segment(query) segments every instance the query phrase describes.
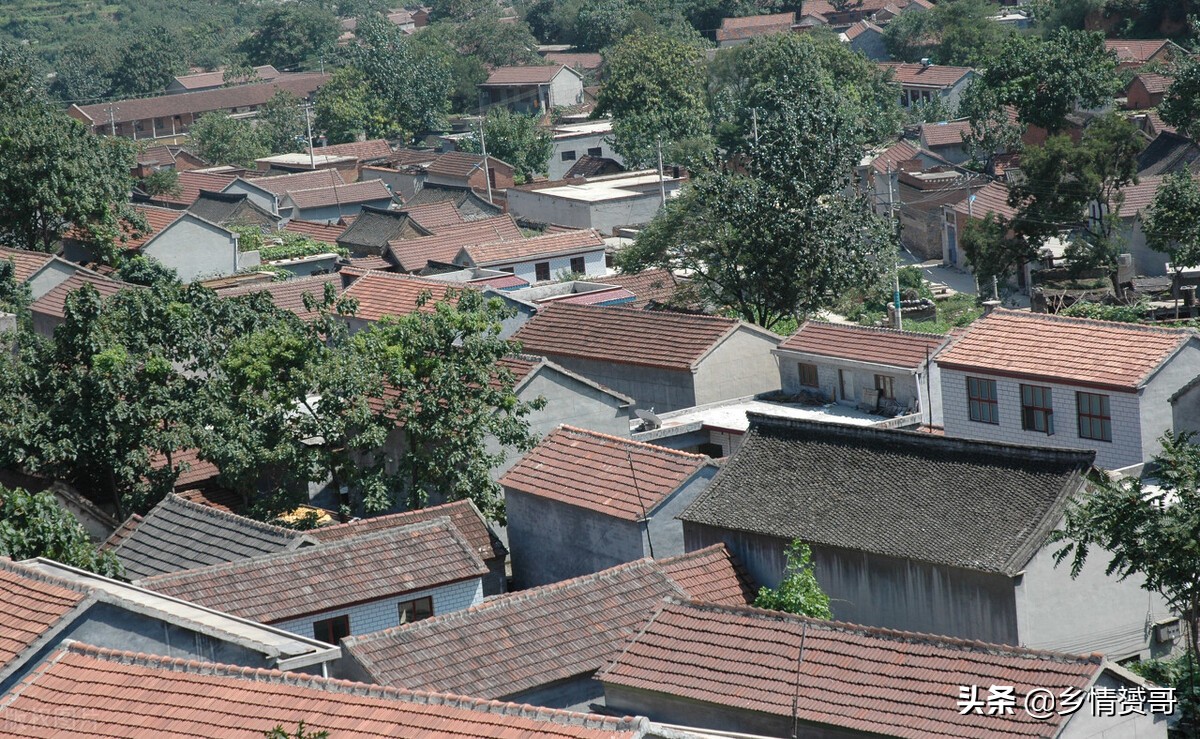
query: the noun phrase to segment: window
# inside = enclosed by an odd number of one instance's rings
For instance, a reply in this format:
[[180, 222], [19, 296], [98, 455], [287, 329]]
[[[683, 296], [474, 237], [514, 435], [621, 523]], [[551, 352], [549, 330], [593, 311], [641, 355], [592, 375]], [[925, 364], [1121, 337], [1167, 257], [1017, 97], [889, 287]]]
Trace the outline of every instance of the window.
[[515, 273], [515, 266], [504, 266], [498, 268], [498, 271], [505, 272], [511, 274]]
[[336, 645], [343, 638], [350, 634], [350, 624], [348, 614], [327, 619], [313, 622], [314, 638], [326, 643]]
[[588, 155], [594, 157], [602, 157], [602, 149], [603, 148], [599, 147], [588, 148], [587, 153]]
[[431, 617], [433, 614], [433, 606], [431, 597], [424, 597], [399, 603], [399, 624], [411, 623]]
[[574, 257], [570, 259], [570, 271], [577, 274], [586, 274], [585, 257]]
[[890, 400], [894, 399], [894, 380], [893, 376], [875, 374], [874, 378], [875, 388], [879, 393], [881, 399], [886, 399]]
[[1077, 392], [1078, 429], [1080, 438], [1112, 442], [1112, 434], [1109, 396], [1091, 393]]
[[819, 386], [817, 365], [806, 363], [799, 363], [799, 368], [800, 384], [805, 387], [812, 387], [814, 388]]
[[973, 421], [992, 424], [999, 424], [996, 382], [992, 380], [967, 377], [967, 384], [969, 411], [969, 418]]
[[1041, 432], [1051, 436], [1054, 432], [1053, 419], [1052, 390], [1047, 387], [1027, 385], [1021, 384], [1021, 395], [1022, 429]]
[[545, 281], [550, 279], [550, 266], [549, 262], [541, 262], [535, 264], [535, 271], [536, 281]]
[[563, 151], [561, 154], [561, 161], [567, 162], [576, 160], [576, 154], [573, 150], [571, 151]]

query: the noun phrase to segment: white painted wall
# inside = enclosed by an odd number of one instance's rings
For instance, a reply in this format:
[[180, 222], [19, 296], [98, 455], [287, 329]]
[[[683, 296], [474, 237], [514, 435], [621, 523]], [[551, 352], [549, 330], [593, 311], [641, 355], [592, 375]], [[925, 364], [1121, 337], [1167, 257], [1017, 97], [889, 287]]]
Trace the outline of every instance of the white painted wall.
[[538, 282], [536, 271], [536, 264], [544, 262], [550, 262], [550, 280], [557, 281], [560, 275], [571, 271], [571, 258], [580, 256], [584, 256], [585, 276], [591, 277], [604, 276], [606, 272], [604, 248], [601, 247], [593, 251], [580, 254], [559, 256], [548, 259], [535, 259], [527, 261], [505, 263], [489, 266], [489, 269], [512, 269], [514, 274], [532, 284]]
[[399, 603], [424, 597], [433, 597], [433, 615], [440, 615], [457, 611], [479, 604], [483, 599], [482, 577], [465, 580], [429, 589], [417, 591], [340, 609], [334, 609], [296, 619], [272, 623], [277, 627], [310, 638], [314, 637], [313, 623], [342, 615], [349, 615], [351, 635], [358, 635], [399, 626]]
[[141, 253], [175, 270], [182, 282], [187, 283], [204, 278], [235, 274], [239, 267], [239, 256], [236, 236], [225, 229], [190, 216], [184, 216], [167, 227], [144, 246]]

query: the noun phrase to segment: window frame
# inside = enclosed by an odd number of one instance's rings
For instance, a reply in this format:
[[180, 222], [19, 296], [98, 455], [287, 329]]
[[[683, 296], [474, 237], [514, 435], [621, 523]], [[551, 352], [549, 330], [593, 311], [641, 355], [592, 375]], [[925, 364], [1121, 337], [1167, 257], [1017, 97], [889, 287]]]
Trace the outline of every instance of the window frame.
[[[427, 618], [431, 618], [434, 614], [434, 608], [433, 601], [431, 596], [426, 596], [399, 602], [397, 606], [398, 621], [401, 625], [409, 623], [416, 623]], [[428, 611], [426, 615], [418, 617], [414, 617], [417, 611], [416, 605], [426, 603]], [[406, 606], [412, 606], [414, 618], [407, 622], [404, 617]]]
[[[798, 374], [801, 387], [812, 388], [819, 388], [819, 371], [817, 365], [813, 363], [803, 362], [798, 362]], [[811, 384], [806, 381], [806, 371], [811, 371]]]
[[535, 272], [535, 282], [542, 282], [551, 279], [550, 270], [550, 261], [538, 262], [534, 264]]
[[874, 385], [879, 394], [880, 399], [895, 400], [894, 382], [895, 378], [893, 376], [884, 374], [874, 374]]
[[603, 151], [602, 147], [592, 147], [587, 149], [587, 155], [598, 158], [603, 157]]
[[[1077, 431], [1079, 438], [1094, 441], [1112, 442], [1112, 429], [1111, 400], [1109, 395], [1080, 391], [1076, 391]], [[1099, 423], [1100, 436], [1091, 435], [1096, 423]], [[1097, 404], [1096, 412], [1092, 413], [1094, 400]], [[1087, 434], [1084, 430], [1085, 418], [1087, 422]], [[1086, 411], [1084, 402], [1084, 398], [1088, 399]]]
[[576, 161], [577, 157], [575, 150], [565, 150], [560, 153], [560, 160], [563, 162], [567, 162]]
[[582, 256], [577, 257], [571, 257], [570, 262], [570, 271], [577, 274], [586, 274], [586, 258]]
[[[992, 425], [1000, 425], [1000, 419], [998, 405], [998, 388], [996, 380], [992, 379], [967, 376], [966, 381], [966, 389], [968, 404], [968, 418], [973, 422], [984, 423]], [[988, 388], [991, 392], [987, 394], [978, 394], [972, 391], [978, 388]], [[984, 409], [991, 409], [985, 413]]]
[[[350, 618], [348, 613], [312, 622], [314, 638], [329, 644], [338, 644], [344, 636], [349, 636], [351, 632], [350, 629]], [[340, 637], [334, 637], [338, 630], [333, 626], [340, 623], [344, 625], [345, 635]]]
[[[1047, 386], [1022, 384], [1020, 386], [1021, 414], [1022, 430], [1054, 435], [1053, 404], [1052, 388]], [[1037, 428], [1039, 417], [1045, 428]]]

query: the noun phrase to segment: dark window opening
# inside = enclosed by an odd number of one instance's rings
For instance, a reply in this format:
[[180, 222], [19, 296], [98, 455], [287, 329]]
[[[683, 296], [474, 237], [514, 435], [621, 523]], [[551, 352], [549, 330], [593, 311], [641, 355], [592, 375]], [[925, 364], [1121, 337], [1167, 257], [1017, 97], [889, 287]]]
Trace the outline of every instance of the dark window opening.
[[337, 645], [343, 637], [350, 635], [350, 623], [348, 615], [342, 615], [313, 623], [314, 638], [325, 643]]
[[812, 387], [814, 388], [819, 386], [818, 373], [817, 365], [806, 363], [799, 363], [799, 368], [800, 384], [805, 387]]
[[424, 597], [399, 603], [399, 624], [411, 623], [429, 618], [433, 615], [433, 606], [431, 597]]
[[969, 411], [969, 418], [973, 421], [999, 425], [998, 404], [996, 382], [992, 380], [968, 377], [967, 384]]
[[1080, 438], [1112, 442], [1111, 418], [1109, 396], [1091, 393], [1077, 392], [1078, 429]]
[[573, 257], [570, 261], [570, 269], [573, 273], [580, 274], [586, 274], [585, 257]]
[[549, 262], [541, 262], [535, 264], [535, 271], [536, 281], [545, 281], [550, 279], [550, 266]]
[[1053, 417], [1052, 394], [1051, 388], [1022, 384], [1021, 389], [1022, 429], [1040, 432], [1050, 435], [1054, 434]]

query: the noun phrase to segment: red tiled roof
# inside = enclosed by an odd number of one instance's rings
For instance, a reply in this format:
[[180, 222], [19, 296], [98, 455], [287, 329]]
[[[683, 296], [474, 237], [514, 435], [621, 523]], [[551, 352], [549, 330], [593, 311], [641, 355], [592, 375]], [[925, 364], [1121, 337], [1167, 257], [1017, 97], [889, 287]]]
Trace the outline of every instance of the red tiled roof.
[[346, 226], [321, 222], [316, 222], [297, 219], [290, 219], [284, 227], [284, 230], [304, 235], [315, 240], [330, 244], [335, 244], [339, 236], [346, 230]]
[[717, 41], [725, 41], [746, 39], [765, 34], [790, 31], [795, 19], [795, 12], [723, 18], [721, 27], [715, 31]]
[[547, 234], [516, 240], [511, 240], [463, 247], [474, 265], [482, 267], [505, 264], [555, 256], [595, 251], [604, 248], [605, 242], [594, 229], [589, 229]]
[[146, 98], [124, 100], [71, 107], [91, 120], [92, 126], [108, 124], [111, 110], [114, 122], [119, 123], [159, 118], [169, 118], [177, 115], [206, 113], [213, 111], [230, 111], [236, 108], [263, 105], [281, 89], [306, 98], [328, 80], [329, 75], [317, 73], [288, 74], [268, 82]]
[[187, 206], [195, 202], [199, 196], [201, 190], [212, 192], [220, 192], [236, 179], [234, 175], [215, 173], [209, 173], [194, 171], [182, 171], [177, 173], [180, 189], [180, 195], [165, 194], [156, 195], [152, 198], [155, 202], [172, 203]]
[[1135, 40], [1131, 39], [1105, 39], [1105, 45], [1107, 50], [1114, 53], [1120, 63], [1146, 63], [1172, 42], [1166, 39]]
[[[468, 694], [486, 699], [517, 695], [533, 687], [592, 673], [616, 656], [665, 595], [681, 595], [683, 588], [668, 576], [663, 565], [644, 559], [589, 575], [493, 598], [480, 605], [395, 628], [345, 639], [342, 647], [380, 684]], [[698, 582], [697, 586], [711, 591], [712, 586]]]
[[485, 286], [498, 290], [504, 290], [516, 288], [529, 287], [528, 281], [513, 274], [502, 275], [485, 277], [469, 280], [467, 284], [478, 287]]
[[408, 272], [420, 271], [431, 261], [451, 264], [463, 247], [508, 240], [518, 240], [524, 237], [512, 216], [506, 215], [472, 221], [455, 226], [440, 227], [434, 236], [389, 241], [387, 249], [397, 261], [401, 270]]
[[544, 58], [556, 64], [583, 70], [591, 70], [600, 68], [604, 62], [601, 54], [595, 53], [555, 52], [545, 53]]
[[[461, 284], [408, 275], [370, 271], [363, 274], [343, 293], [344, 297], [357, 299], [358, 307], [355, 317], [365, 321], [377, 321], [386, 316], [401, 317], [418, 311], [433, 312], [437, 303], [446, 299], [448, 292], [465, 289]], [[420, 297], [429, 294], [423, 305], [418, 305]]]
[[22, 283], [29, 279], [47, 264], [54, 259], [54, 255], [38, 252], [0, 247], [0, 260], [12, 261], [14, 268], [14, 278], [18, 283]]
[[114, 530], [97, 548], [101, 551], [107, 551], [115, 548], [131, 536], [144, 519], [141, 515], [135, 513], [131, 515]]
[[480, 86], [501, 86], [547, 84], [565, 67], [561, 64], [539, 66], [498, 66]]
[[1165, 131], [1171, 133], [1177, 133], [1177, 128], [1167, 124], [1162, 119], [1157, 110], [1152, 109], [1145, 112], [1151, 127], [1150, 133], [1155, 134]]
[[889, 147], [872, 161], [872, 167], [876, 172], [881, 174], [886, 173], [889, 169], [896, 170], [901, 162], [907, 161], [917, 157], [919, 150], [908, 141], [902, 140]]
[[447, 517], [316, 546], [140, 579], [137, 584], [146, 588], [263, 623], [277, 622], [353, 604], [371, 601], [488, 574], [486, 566]]
[[399, 737], [411, 739], [640, 739], [640, 719], [616, 718], [383, 687], [299, 673], [200, 662], [99, 648], [74, 642], [52, 653], [41, 668], [32, 672], [13, 689], [0, 709], [0, 722], [11, 737], [214, 737], [225, 739], [259, 739], [279, 725], [291, 731], [302, 721], [310, 731], [327, 731], [332, 738], [379, 739]]
[[596, 676], [603, 682], [741, 710], [791, 717], [795, 705], [801, 723], [831, 726], [856, 734], [924, 739], [935, 737], [1050, 737], [1065, 718], [1056, 714], [1047, 720], [1034, 719], [1019, 709], [1012, 715], [964, 714], [958, 710], [959, 685], [1015, 685], [1018, 706], [1033, 687], [1059, 692], [1068, 687], [1085, 690], [1103, 668], [1101, 656], [1081, 657], [819, 620], [776, 612], [668, 600], [614, 662]]
[[486, 560], [504, 556], [506, 551], [503, 545], [491, 532], [479, 511], [470, 501], [464, 500], [388, 515], [362, 519], [348, 523], [325, 526], [305, 533], [324, 543], [340, 541], [377, 532], [429, 521], [439, 517], [448, 517], [459, 532], [481, 558]]
[[626, 521], [640, 521], [650, 514], [658, 505], [710, 463], [707, 457], [565, 425], [555, 429], [500, 478], [500, 483], [508, 489], [569, 505], [594, 511]]
[[366, 271], [380, 271], [389, 272], [393, 270], [393, 265], [381, 256], [373, 255], [367, 255], [360, 257], [350, 257], [349, 260], [352, 267]]
[[809, 320], [779, 346], [779, 350], [785, 350], [897, 367], [916, 371], [924, 362], [927, 356], [932, 356], [945, 340], [945, 336], [890, 329], [831, 323]]
[[283, 310], [289, 311], [306, 320], [317, 315], [316, 311], [309, 311], [304, 304], [304, 295], [311, 295], [319, 304], [323, 299], [326, 284], [333, 284], [336, 289], [340, 289], [341, 280], [337, 273], [294, 278], [279, 282], [254, 283], [236, 286], [218, 291], [218, 295], [223, 298], [239, 297], [264, 292], [268, 294], [275, 306]]
[[167, 145], [151, 145], [136, 154], [136, 161], [140, 164], [159, 165], [168, 164], [175, 165], [175, 155]]
[[626, 306], [632, 303], [636, 296], [626, 288], [614, 286], [605, 288], [537, 299], [534, 302], [540, 305], [552, 304], [594, 305], [618, 305]]
[[351, 156], [363, 160], [387, 159], [391, 157], [393, 152], [387, 141], [383, 139], [375, 139], [366, 141], [337, 144], [314, 148], [313, 152], [319, 155], [342, 156]]
[[1189, 329], [1165, 329], [1133, 324], [1091, 320], [997, 309], [973, 324], [934, 359], [942, 369], [966, 370], [1133, 392], [1144, 383], [1150, 374], [1187, 342], [1198, 335]]
[[461, 224], [465, 221], [453, 202], [449, 200], [403, 207], [399, 210], [407, 215], [421, 227], [436, 234], [440, 228]]
[[183, 499], [225, 512], [236, 513], [242, 504], [240, 496], [232, 491], [217, 489], [210, 489], [206, 490], [177, 490], [176, 494]]
[[[210, 72], [203, 72], [194, 74], [178, 76], [174, 78], [177, 83], [186, 89], [193, 90], [214, 87], [219, 87], [225, 84], [224, 78], [225, 70], [217, 70]], [[279, 73], [271, 64], [253, 67], [255, 75], [262, 81], [269, 81], [279, 77]]]
[[82, 288], [85, 284], [90, 285], [96, 289], [102, 299], [107, 299], [123, 288], [136, 287], [125, 283], [108, 279], [98, 275], [82, 271], [78, 271], [69, 278], [33, 302], [30, 307], [33, 313], [59, 318], [65, 318], [65, 305], [68, 294]]
[[[221, 473], [214, 463], [200, 459], [198, 449], [177, 450], [172, 456], [171, 463], [176, 466], [186, 465], [187, 469], [180, 472], [175, 484], [175, 489], [183, 489], [199, 487], [214, 480]], [[151, 456], [150, 463], [153, 468], [158, 468], [166, 465], [166, 456], [156, 453]]]
[[756, 595], [749, 576], [724, 544], [714, 544], [699, 550], [663, 559], [657, 561], [669, 577], [688, 593], [695, 600], [730, 606], [744, 606], [754, 602]]
[[1164, 75], [1146, 72], [1142, 72], [1134, 76], [1133, 80], [1140, 80], [1148, 93], [1154, 94], [1159, 93], [1165, 93], [1169, 88], [1173, 82], [1172, 78]]
[[6, 557], [0, 557], [0, 668], [5, 667], [54, 627], [86, 598], [87, 594], [15, 563]]
[[851, 41], [868, 31], [872, 31], [876, 33], [883, 34], [883, 28], [867, 20], [861, 20], [843, 32], [847, 40]]
[[[1153, 202], [1158, 189], [1165, 177], [1160, 175], [1146, 175], [1139, 178], [1137, 184], [1126, 185], [1119, 193], [1125, 197], [1115, 212], [1124, 217], [1131, 217], [1150, 206]], [[1110, 207], [1115, 208], [1116, 203], [1110, 203]]]
[[343, 185], [319, 187], [310, 189], [296, 190], [289, 189], [285, 195], [298, 209], [316, 208], [338, 205], [357, 204], [382, 200], [391, 200], [393, 194], [381, 180], [373, 179]]
[[964, 67], [933, 65], [926, 66], [918, 63], [880, 62], [880, 67], [893, 71], [895, 81], [903, 86], [921, 86], [941, 88], [951, 87], [964, 77], [972, 72], [972, 68]]
[[928, 123], [921, 125], [921, 133], [926, 145], [931, 148], [942, 146], [950, 146], [961, 145], [964, 139], [964, 135], [969, 133], [971, 129], [969, 121], [954, 121], [950, 122]]
[[993, 181], [974, 193], [975, 201], [969, 204], [966, 197], [954, 206], [955, 212], [970, 216], [976, 219], [983, 220], [989, 212], [1008, 220], [1013, 219], [1017, 214], [1017, 210], [1008, 204], [1009, 188], [1000, 182]]
[[670, 303], [681, 285], [687, 281], [677, 277], [668, 269], [651, 269], [638, 273], [613, 275], [604, 277], [604, 283], [623, 287], [631, 291], [635, 296], [635, 300], [625, 306], [632, 308], [643, 308], [652, 301], [663, 303]]
[[[456, 151], [442, 153], [425, 168], [428, 173], [454, 178], [467, 179], [477, 169], [482, 169], [482, 155]], [[489, 168], [494, 169], [499, 164], [509, 165], [489, 155]]]
[[499, 360], [499, 364], [507, 368], [512, 373], [514, 380], [514, 385], [518, 385], [546, 360], [542, 357], [531, 355], [510, 355]]
[[551, 305], [541, 311], [522, 326], [513, 338], [522, 344], [526, 352], [550, 356], [563, 356], [611, 362], [615, 364], [655, 367], [687, 372], [708, 352], [741, 324], [736, 319], [609, 307]]
[[290, 190], [301, 190], [319, 188], [345, 184], [340, 172], [335, 169], [316, 170], [264, 177], [247, 178], [246, 181], [281, 198]]
[[[853, 5], [849, 10], [868, 15], [881, 10], [893, 3], [903, 6], [909, 4], [899, 0], [862, 0], [864, 1]], [[842, 13], [828, 0], [808, 0], [804, 4], [804, 15], [817, 14], [827, 16]]]

